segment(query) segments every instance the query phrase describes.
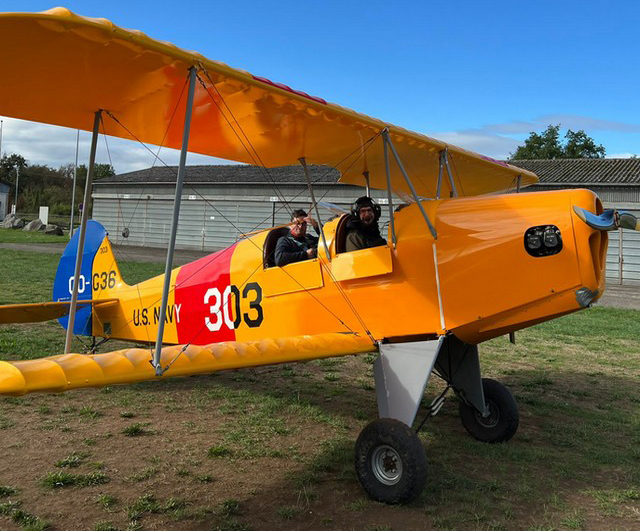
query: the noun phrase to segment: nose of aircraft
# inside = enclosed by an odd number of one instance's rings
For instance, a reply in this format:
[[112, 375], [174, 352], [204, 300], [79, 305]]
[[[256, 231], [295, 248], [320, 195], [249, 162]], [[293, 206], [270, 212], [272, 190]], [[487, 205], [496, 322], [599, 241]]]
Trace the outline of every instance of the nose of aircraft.
[[578, 217], [590, 227], [597, 230], [604, 231], [610, 231], [622, 228], [633, 230], [640, 231], [640, 221], [636, 215], [628, 211], [610, 209], [606, 210], [600, 215], [595, 214], [578, 206], [574, 206], [574, 211]]

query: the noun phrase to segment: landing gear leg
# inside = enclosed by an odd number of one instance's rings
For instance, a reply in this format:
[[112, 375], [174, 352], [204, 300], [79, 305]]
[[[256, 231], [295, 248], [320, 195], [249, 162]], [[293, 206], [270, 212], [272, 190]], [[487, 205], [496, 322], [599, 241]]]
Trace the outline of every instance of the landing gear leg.
[[476, 439], [483, 442], [494, 443], [505, 442], [511, 439], [518, 429], [519, 421], [519, 413], [517, 403], [508, 388], [496, 380], [484, 378], [482, 382], [487, 410], [484, 416], [478, 410], [461, 400], [459, 407], [459, 413], [461, 421], [466, 430]]
[[381, 418], [367, 425], [358, 438], [355, 449], [355, 466], [358, 479], [369, 496], [374, 500], [391, 504], [406, 503], [416, 498], [423, 490], [427, 477], [427, 462], [423, 444], [415, 431], [411, 429], [429, 377], [435, 363], [442, 340], [380, 345], [380, 356], [376, 361], [374, 368], [379, 414]]
[[463, 343], [454, 336], [447, 336], [439, 354], [434, 368], [441, 377], [451, 385], [460, 399], [459, 413], [463, 426], [472, 436], [481, 441], [491, 443], [505, 442], [511, 439], [518, 429], [519, 421], [518, 407], [514, 397], [507, 387], [493, 379], [481, 378], [477, 347]]

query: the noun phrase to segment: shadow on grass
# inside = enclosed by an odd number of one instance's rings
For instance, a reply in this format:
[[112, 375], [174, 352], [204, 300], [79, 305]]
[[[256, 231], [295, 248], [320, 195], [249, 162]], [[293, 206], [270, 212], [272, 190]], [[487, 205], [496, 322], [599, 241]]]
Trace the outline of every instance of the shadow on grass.
[[[202, 409], [235, 404], [235, 413], [259, 403], [271, 403], [270, 414], [279, 415], [302, 403], [310, 408], [301, 412], [338, 428], [324, 439], [316, 441], [313, 454], [292, 464], [285, 453], [276, 456], [283, 466], [270, 482], [240, 504], [252, 506], [251, 514], [238, 516], [246, 524], [258, 521], [273, 521], [282, 529], [297, 529], [311, 513], [319, 526], [361, 529], [424, 529], [425, 517], [433, 529], [583, 529], [586, 523], [614, 519], [618, 529], [634, 529], [640, 508], [640, 418], [637, 407], [640, 394], [635, 378], [569, 371], [515, 370], [502, 379], [518, 399], [521, 413], [520, 430], [508, 444], [490, 445], [473, 440], [459, 423], [456, 399], [451, 397], [439, 416], [428, 421], [422, 435], [429, 462], [427, 489], [419, 499], [406, 507], [389, 507], [368, 501], [357, 481], [353, 467], [353, 443], [364, 423], [376, 417], [375, 393], [358, 386], [356, 382], [330, 383], [309, 376], [291, 379], [291, 367], [282, 366], [269, 371], [241, 375], [237, 372], [139, 385], [138, 390], [153, 394], [187, 390], [202, 395]], [[342, 396], [330, 397], [330, 387], [338, 385], [344, 389]]]

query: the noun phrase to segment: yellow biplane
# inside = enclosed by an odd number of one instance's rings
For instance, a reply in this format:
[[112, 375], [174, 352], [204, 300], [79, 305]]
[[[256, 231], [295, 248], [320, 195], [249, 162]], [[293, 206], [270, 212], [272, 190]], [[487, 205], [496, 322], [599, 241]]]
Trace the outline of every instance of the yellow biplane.
[[[587, 307], [603, 294], [607, 230], [621, 226], [638, 229], [638, 221], [626, 212], [604, 211], [598, 197], [587, 189], [506, 195], [538, 180], [529, 172], [348, 110], [278, 83], [240, 71], [101, 19], [89, 19], [59, 8], [41, 13], [0, 14], [1, 115], [94, 132], [84, 203], [88, 206], [98, 133], [181, 149], [171, 234], [165, 274], [130, 287], [122, 280], [106, 231], [84, 211], [82, 224], [63, 254], [55, 280], [53, 303], [0, 306], [0, 323], [59, 319], [68, 332], [65, 354], [36, 360], [0, 362], [0, 393], [54, 392], [262, 365], [372, 352], [379, 353], [374, 369], [380, 418], [363, 429], [356, 443], [356, 472], [370, 497], [389, 503], [407, 502], [420, 493], [426, 480], [426, 455], [413, 425], [429, 376], [435, 372], [459, 398], [462, 423], [473, 437], [491, 443], [508, 441], [516, 432], [519, 420], [517, 404], [507, 388], [495, 380], [481, 378], [477, 343]], [[273, 260], [275, 245], [288, 227], [255, 232], [228, 248], [176, 269], [171, 269], [187, 151], [262, 166], [268, 180], [270, 167], [300, 163], [309, 176], [306, 164], [323, 164], [339, 168], [342, 181], [388, 191], [389, 222], [387, 245], [350, 252], [344, 250], [348, 213], [323, 224], [317, 258], [277, 267]], [[155, 349], [132, 349], [88, 355], [68, 353], [73, 334], [155, 343]], [[435, 416], [444, 401], [444, 392], [428, 409]], [[397, 196], [408, 198], [408, 203], [393, 205]]]

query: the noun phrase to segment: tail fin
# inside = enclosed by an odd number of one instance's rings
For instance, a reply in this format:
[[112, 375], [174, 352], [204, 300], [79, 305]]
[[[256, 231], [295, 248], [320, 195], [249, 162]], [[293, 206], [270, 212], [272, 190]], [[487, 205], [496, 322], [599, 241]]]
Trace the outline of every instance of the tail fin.
[[[78, 290], [78, 300], [90, 300], [112, 298], [114, 289], [124, 284], [108, 238], [108, 234], [100, 223], [94, 220], [89, 220], [87, 225]], [[60, 260], [56, 274], [53, 290], [53, 301], [67, 301], [71, 299], [79, 236], [79, 230], [74, 235], [65, 249]], [[73, 334], [92, 336], [92, 307], [88, 305], [77, 310], [74, 325]], [[59, 319], [60, 324], [66, 329], [68, 325], [68, 315]]]

